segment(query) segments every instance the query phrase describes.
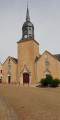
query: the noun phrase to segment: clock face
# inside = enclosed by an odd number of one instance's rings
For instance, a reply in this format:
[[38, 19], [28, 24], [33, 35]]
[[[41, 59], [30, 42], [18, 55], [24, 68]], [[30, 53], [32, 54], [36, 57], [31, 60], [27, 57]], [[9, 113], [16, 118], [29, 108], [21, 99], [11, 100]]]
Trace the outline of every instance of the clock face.
[[24, 38], [27, 38], [27, 35], [24, 35]]

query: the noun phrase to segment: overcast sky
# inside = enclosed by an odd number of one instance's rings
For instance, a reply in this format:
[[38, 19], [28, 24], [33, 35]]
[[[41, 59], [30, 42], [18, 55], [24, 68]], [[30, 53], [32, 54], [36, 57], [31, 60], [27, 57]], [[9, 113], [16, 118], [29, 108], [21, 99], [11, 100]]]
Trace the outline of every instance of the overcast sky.
[[[41, 55], [45, 50], [46, 50], [53, 54], [60, 54], [60, 0], [31, 0], [29, 1], [29, 5], [30, 19], [33, 24], [34, 24], [35, 30], [35, 40], [40, 43], [39, 49]], [[26, 19], [27, 0], [0, 0], [0, 61], [3, 63], [8, 56], [16, 57], [17, 59], [17, 42], [21, 39], [22, 35], [22, 26]]]

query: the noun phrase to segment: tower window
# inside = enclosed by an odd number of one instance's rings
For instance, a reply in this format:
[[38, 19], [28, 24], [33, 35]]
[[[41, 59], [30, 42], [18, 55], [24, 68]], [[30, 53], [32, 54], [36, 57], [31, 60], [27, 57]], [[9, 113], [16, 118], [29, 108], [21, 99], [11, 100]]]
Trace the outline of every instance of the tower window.
[[31, 30], [31, 28], [28, 29]]
[[23, 30], [28, 30], [26, 28]]

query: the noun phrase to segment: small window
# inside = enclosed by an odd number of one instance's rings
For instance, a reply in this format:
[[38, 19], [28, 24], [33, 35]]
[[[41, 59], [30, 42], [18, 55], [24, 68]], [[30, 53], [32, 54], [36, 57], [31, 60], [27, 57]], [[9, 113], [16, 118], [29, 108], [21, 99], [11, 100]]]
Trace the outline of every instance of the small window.
[[10, 63], [10, 58], [9, 61]]
[[31, 28], [28, 29], [31, 30]]
[[8, 64], [10, 64], [10, 58], [8, 61]]
[[1, 69], [1, 73], [2, 75], [2, 71]]
[[27, 27], [25, 27], [24, 30], [27, 30]]

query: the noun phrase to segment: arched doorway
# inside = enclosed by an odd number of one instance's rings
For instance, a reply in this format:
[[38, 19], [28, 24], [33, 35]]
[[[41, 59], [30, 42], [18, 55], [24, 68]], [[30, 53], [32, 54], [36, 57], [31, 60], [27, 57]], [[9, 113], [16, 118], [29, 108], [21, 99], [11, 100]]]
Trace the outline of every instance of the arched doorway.
[[29, 73], [23, 73], [23, 83], [29, 83]]
[[22, 86], [25, 82], [26, 83], [30, 84], [31, 82], [31, 73], [27, 68], [25, 64], [24, 67], [24, 68], [20, 74], [20, 83]]
[[46, 78], [47, 75], [51, 75], [51, 73], [48, 69], [46, 70], [45, 70], [44, 74]]
[[10, 85], [11, 81], [11, 76], [8, 76], [8, 82]]
[[0, 77], [0, 83], [2, 83], [2, 77]]

